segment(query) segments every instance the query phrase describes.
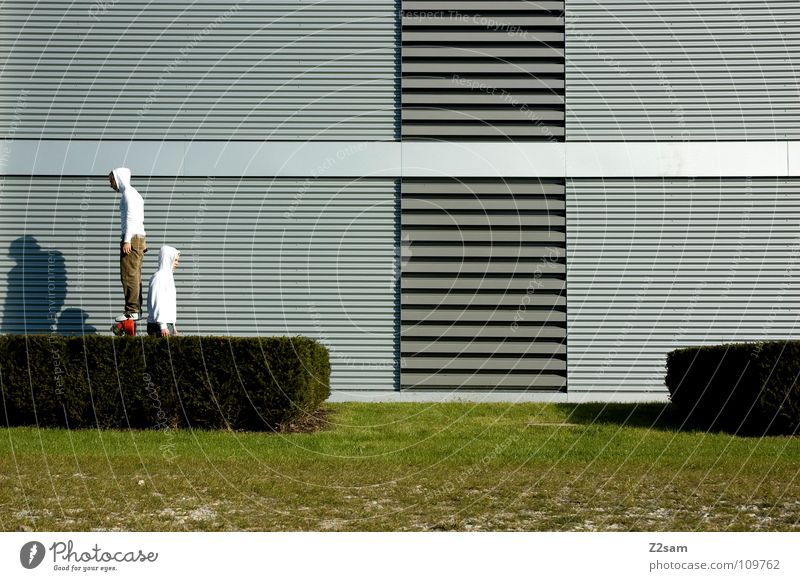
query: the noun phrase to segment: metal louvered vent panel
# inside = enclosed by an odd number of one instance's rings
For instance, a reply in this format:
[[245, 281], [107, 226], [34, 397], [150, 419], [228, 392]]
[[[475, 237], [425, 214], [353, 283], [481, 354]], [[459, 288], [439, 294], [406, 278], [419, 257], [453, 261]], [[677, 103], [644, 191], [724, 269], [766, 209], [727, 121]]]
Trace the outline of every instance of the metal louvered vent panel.
[[401, 389], [480, 390], [565, 390], [566, 382], [565, 212], [564, 181], [519, 179], [403, 179], [401, 187], [402, 252], [401, 337]]
[[800, 59], [800, 4], [794, 0], [746, 0], [734, 2], [678, 0], [627, 1], [569, 0], [566, 11], [567, 95], [567, 136], [569, 140], [686, 140], [797, 139], [800, 134], [800, 88], [797, 69]]
[[[391, 179], [339, 180], [152, 178], [134, 176], [132, 182], [145, 199], [145, 220], [149, 249], [142, 269], [146, 303], [147, 281], [157, 266], [158, 247], [168, 242], [184, 253], [177, 275], [179, 329], [186, 334], [257, 336], [304, 334], [321, 340], [331, 351], [333, 389], [394, 389], [396, 384], [397, 320], [395, 260], [397, 256], [397, 184]], [[123, 304], [118, 261], [119, 219], [117, 194], [110, 190], [105, 178], [4, 177], [0, 183], [0, 302], [0, 333], [45, 333], [54, 321], [59, 333], [90, 332], [109, 333], [112, 317], [120, 313]]]
[[402, 3], [402, 134], [405, 139], [551, 140], [562, 141], [564, 133], [564, 2], [490, 1], [468, 2], [452, 2], [437, 0], [407, 0]]
[[36, 2], [3, 2], [0, 8], [0, 132], [5, 136], [37, 138], [300, 139], [361, 139], [388, 140], [397, 138], [398, 48], [396, 44], [397, 15], [393, 0], [325, 0], [321, 2], [237, 2], [193, 0], [147, 3], [119, 0], [111, 2], [61, 0]]
[[666, 354], [671, 350], [686, 346], [769, 339], [800, 338], [799, 299], [796, 290], [800, 281], [800, 179], [584, 179], [567, 181], [567, 219], [569, 224], [567, 246], [569, 298], [568, 321], [570, 391], [649, 391], [666, 393], [664, 382]]

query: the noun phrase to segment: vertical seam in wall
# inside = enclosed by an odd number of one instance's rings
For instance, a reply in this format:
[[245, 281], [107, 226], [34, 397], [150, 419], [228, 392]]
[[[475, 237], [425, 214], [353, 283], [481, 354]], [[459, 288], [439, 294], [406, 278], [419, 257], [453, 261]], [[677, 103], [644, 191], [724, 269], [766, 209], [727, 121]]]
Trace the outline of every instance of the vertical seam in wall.
[[397, 105], [397, 115], [396, 138], [402, 142], [402, 114], [403, 108], [402, 104], [403, 86], [403, 40], [402, 17], [402, 0], [395, 0], [395, 21], [396, 37], [397, 41], [396, 46], [396, 59], [397, 64], [395, 72], [397, 80], [395, 97]]
[[788, 140], [783, 143], [785, 143], [786, 165], [786, 171], [785, 176], [790, 177], [791, 175], [790, 170], [791, 172], [790, 161], [790, 153], [789, 151], [790, 147], [790, 143]]
[[[564, 140], [565, 144], [569, 140], [568, 129], [568, 93], [569, 89], [568, 76], [568, 61], [567, 57], [568, 41], [568, 28], [567, 15], [569, 2], [565, 0], [563, 16], [564, 20], [564, 47], [563, 51], [564, 73]], [[565, 154], [565, 172], [566, 170], [566, 152]]]
[[568, 128], [568, 106], [569, 100], [568, 95], [569, 91], [568, 72], [568, 43], [569, 39], [568, 14], [569, 1], [565, 0], [564, 5], [564, 52], [563, 56], [564, 68], [564, 139], [563, 166], [565, 206], [565, 239], [564, 243], [565, 259], [565, 278], [564, 282], [566, 327], [565, 332], [565, 391], [569, 403], [570, 383], [570, 359], [569, 354], [570, 332], [570, 324], [569, 311], [570, 307], [569, 292], [569, 263], [570, 224], [569, 215], [570, 215], [567, 171], [568, 163], [567, 158], [569, 149], [567, 143], [569, 139]]
[[569, 210], [567, 202], [567, 186], [566, 177], [564, 180], [565, 214], [565, 234], [564, 249], [565, 253], [564, 260], [565, 273], [564, 284], [565, 306], [565, 376], [565, 392], [569, 393], [569, 259], [568, 255], [569, 235]]
[[402, 200], [402, 187], [404, 175], [404, 151], [402, 127], [403, 96], [403, 40], [402, 17], [402, 0], [395, 0], [395, 24], [397, 32], [397, 91], [396, 95], [398, 112], [397, 137], [400, 146], [399, 159], [400, 165], [398, 173], [399, 177], [396, 181], [395, 193], [396, 199], [395, 205], [396, 235], [395, 242], [399, 251], [395, 253], [398, 262], [396, 280], [396, 311], [395, 315], [396, 367], [394, 390], [399, 393], [401, 389], [402, 357], [402, 277], [403, 251], [402, 242], [403, 232], [401, 204]]
[[393, 378], [394, 384], [394, 391], [399, 392], [401, 387], [400, 375], [401, 371], [401, 341], [402, 285], [402, 271], [403, 257], [402, 234], [401, 189], [402, 185], [400, 179], [395, 179], [394, 183], [395, 205], [394, 203], [395, 229], [395, 235], [394, 237], [395, 249], [394, 253], [396, 262], [394, 274], [395, 278], [395, 295], [394, 300], [395, 304], [394, 325], [393, 324], [395, 371]]

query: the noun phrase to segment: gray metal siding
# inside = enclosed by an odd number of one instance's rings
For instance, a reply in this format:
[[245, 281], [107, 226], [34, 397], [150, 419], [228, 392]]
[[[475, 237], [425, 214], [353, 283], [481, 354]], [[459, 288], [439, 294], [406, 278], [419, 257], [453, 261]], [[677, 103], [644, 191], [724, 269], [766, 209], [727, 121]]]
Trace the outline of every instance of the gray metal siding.
[[795, 0], [744, 0], [735, 2], [678, 0], [569, 0], [566, 4], [566, 24], [567, 140], [797, 139], [800, 134], [800, 86], [798, 75], [800, 60], [800, 4]]
[[386, 140], [397, 138], [398, 48], [396, 44], [397, 15], [394, 0], [326, 0], [319, 2], [247, 2], [192, 0], [146, 3], [123, 0], [108, 1], [4, 1], [0, 7], [0, 134], [19, 138], [190, 139], [363, 139]]
[[508, 179], [403, 179], [401, 187], [402, 240], [401, 389], [492, 390], [563, 390], [566, 385], [566, 322], [564, 224], [564, 184], [556, 180]]
[[402, 134], [404, 139], [468, 139], [563, 140], [564, 130], [564, 37], [563, 2], [528, 2], [520, 0], [506, 1], [455, 2], [435, 0], [405, 0], [402, 5]]
[[[397, 320], [395, 261], [397, 256], [397, 183], [388, 179], [325, 180], [202, 178], [148, 178], [134, 175], [132, 182], [145, 199], [145, 220], [149, 248], [143, 269], [146, 304], [147, 280], [157, 267], [158, 248], [165, 242], [183, 251], [182, 262], [175, 276], [178, 289], [178, 328], [185, 334], [256, 336], [304, 334], [319, 339], [331, 349], [333, 389], [394, 389], [396, 380]], [[117, 194], [109, 189], [106, 178], [5, 177], [0, 181], [0, 301], [0, 333], [49, 333], [51, 323], [61, 333], [92, 332], [108, 333], [112, 319], [123, 307], [118, 258], [119, 223]]]
[[584, 179], [567, 181], [568, 348], [570, 391], [643, 391], [664, 392], [665, 359], [667, 352], [678, 347], [775, 338], [800, 338], [800, 298], [796, 292], [800, 281], [800, 179], [762, 179], [707, 178], [703, 179]]

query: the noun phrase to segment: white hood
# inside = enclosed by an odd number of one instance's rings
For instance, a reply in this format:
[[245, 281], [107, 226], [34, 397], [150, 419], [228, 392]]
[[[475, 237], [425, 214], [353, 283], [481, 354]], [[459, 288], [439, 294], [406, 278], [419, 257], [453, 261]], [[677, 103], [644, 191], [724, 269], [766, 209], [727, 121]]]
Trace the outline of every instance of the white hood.
[[127, 188], [130, 188], [131, 174], [131, 170], [125, 167], [121, 167], [113, 170], [112, 171], [119, 192], [123, 194]]
[[177, 300], [172, 265], [173, 261], [181, 254], [176, 248], [165, 245], [159, 250], [159, 267], [155, 274], [150, 278], [148, 296], [148, 323], [156, 323], [163, 325], [170, 323], [175, 324], [177, 313]]

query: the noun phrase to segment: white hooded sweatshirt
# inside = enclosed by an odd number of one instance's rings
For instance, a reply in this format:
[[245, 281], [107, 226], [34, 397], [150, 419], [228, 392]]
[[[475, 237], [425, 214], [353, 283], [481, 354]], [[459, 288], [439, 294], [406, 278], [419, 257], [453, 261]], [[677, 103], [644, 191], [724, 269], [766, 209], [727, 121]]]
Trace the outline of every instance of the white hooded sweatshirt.
[[181, 253], [173, 247], [164, 245], [159, 252], [159, 267], [156, 273], [150, 278], [148, 296], [148, 323], [158, 323], [161, 329], [167, 329], [167, 323], [176, 324], [177, 308], [177, 300], [172, 265], [174, 261]]
[[138, 191], [130, 184], [131, 176], [131, 171], [129, 168], [121, 167], [113, 170], [114, 178], [120, 193], [120, 210], [121, 230], [123, 242], [130, 243], [133, 236], [136, 235], [146, 236], [144, 228], [144, 202]]

